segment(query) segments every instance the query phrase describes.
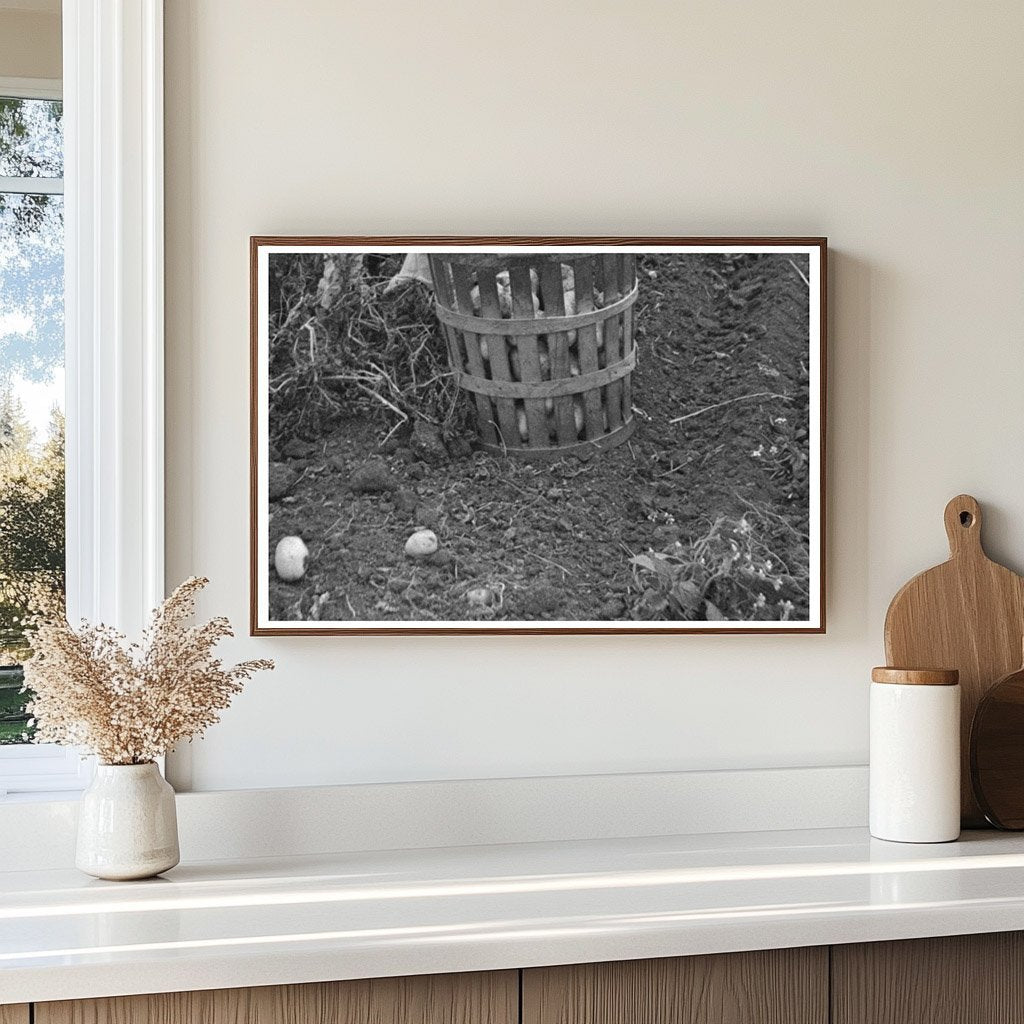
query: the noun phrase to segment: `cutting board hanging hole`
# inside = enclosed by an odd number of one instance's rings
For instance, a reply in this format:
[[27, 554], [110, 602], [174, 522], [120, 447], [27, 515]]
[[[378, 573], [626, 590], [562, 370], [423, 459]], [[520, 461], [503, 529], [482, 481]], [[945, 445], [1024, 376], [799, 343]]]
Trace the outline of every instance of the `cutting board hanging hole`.
[[945, 525], [950, 548], [950, 553], [953, 557], [964, 553], [975, 556], [983, 556], [981, 541], [981, 515], [978, 503], [971, 495], [958, 495], [947, 504], [944, 514]]

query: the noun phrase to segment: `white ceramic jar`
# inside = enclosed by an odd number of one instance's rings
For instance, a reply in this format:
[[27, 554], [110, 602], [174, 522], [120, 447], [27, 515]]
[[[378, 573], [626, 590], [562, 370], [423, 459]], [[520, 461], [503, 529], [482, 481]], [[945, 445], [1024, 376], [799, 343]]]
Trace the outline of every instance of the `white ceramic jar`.
[[174, 789], [164, 780], [155, 762], [137, 765], [97, 765], [93, 781], [80, 800], [76, 866], [83, 872], [102, 879], [125, 880], [150, 877], [174, 867], [180, 860]]
[[906, 843], [934, 843], [956, 840], [960, 833], [961, 768], [960, 753], [960, 687], [956, 670], [875, 668], [872, 673], [870, 704], [870, 832], [875, 838]]

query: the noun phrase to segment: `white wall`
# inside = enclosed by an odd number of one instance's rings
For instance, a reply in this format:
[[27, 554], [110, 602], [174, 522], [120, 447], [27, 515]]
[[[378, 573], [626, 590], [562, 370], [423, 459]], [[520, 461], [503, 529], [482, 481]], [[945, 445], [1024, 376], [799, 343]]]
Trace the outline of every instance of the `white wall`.
[[167, 0], [168, 202], [168, 582], [199, 570], [214, 579], [205, 610], [226, 612], [243, 632], [247, 618], [247, 238], [256, 233], [828, 234], [832, 245], [828, 635], [821, 637], [239, 639], [229, 654], [276, 657], [278, 672], [254, 682], [191, 757], [198, 789], [558, 773], [858, 763], [865, 761], [868, 669], [881, 660], [881, 625], [889, 596], [908, 575], [946, 557], [941, 513], [947, 498], [966, 489], [986, 503], [989, 552], [1024, 569], [1024, 288], [1023, 5], [930, 2], [589, 2], [448, 3], [236, 0]]

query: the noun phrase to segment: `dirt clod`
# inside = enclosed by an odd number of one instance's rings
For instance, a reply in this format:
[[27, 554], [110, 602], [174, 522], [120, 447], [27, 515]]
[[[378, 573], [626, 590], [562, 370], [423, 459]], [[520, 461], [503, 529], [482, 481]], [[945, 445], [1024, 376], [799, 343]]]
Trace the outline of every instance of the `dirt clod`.
[[473, 449], [471, 444], [465, 437], [458, 437], [449, 441], [447, 446], [450, 455], [453, 460], [459, 460], [467, 458], [471, 456]]
[[420, 420], [416, 422], [410, 442], [410, 447], [417, 457], [431, 466], [441, 466], [449, 461], [449, 454], [442, 438], [440, 429], [434, 425]]
[[419, 500], [415, 492], [407, 488], [399, 488], [395, 493], [393, 499], [396, 509], [403, 511], [410, 512], [415, 510]]
[[306, 459], [315, 456], [318, 452], [318, 446], [316, 442], [308, 441], [304, 441], [298, 438], [292, 438], [283, 445], [283, 453], [286, 458], [291, 459]]
[[418, 524], [424, 527], [431, 528], [435, 528], [439, 525], [441, 513], [439, 507], [420, 503], [416, 505], [414, 515]]
[[299, 479], [299, 472], [282, 463], [271, 463], [269, 468], [268, 481], [268, 495], [271, 502], [277, 501], [289, 494]]
[[353, 473], [350, 479], [350, 487], [354, 493], [359, 494], [387, 493], [399, 490], [399, 484], [397, 479], [382, 460], [370, 460], [357, 468]]
[[529, 588], [520, 595], [518, 602], [523, 614], [531, 617], [545, 615], [555, 610], [563, 600], [565, 595], [562, 590], [549, 584], [541, 583]]

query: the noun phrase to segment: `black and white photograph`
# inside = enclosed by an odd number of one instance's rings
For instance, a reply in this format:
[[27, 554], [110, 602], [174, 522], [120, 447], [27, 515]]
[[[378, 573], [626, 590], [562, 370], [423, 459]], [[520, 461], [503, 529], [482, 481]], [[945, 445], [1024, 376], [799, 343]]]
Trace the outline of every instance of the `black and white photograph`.
[[824, 239], [585, 239], [255, 238], [252, 242], [252, 630], [253, 634], [411, 632], [823, 632]]

